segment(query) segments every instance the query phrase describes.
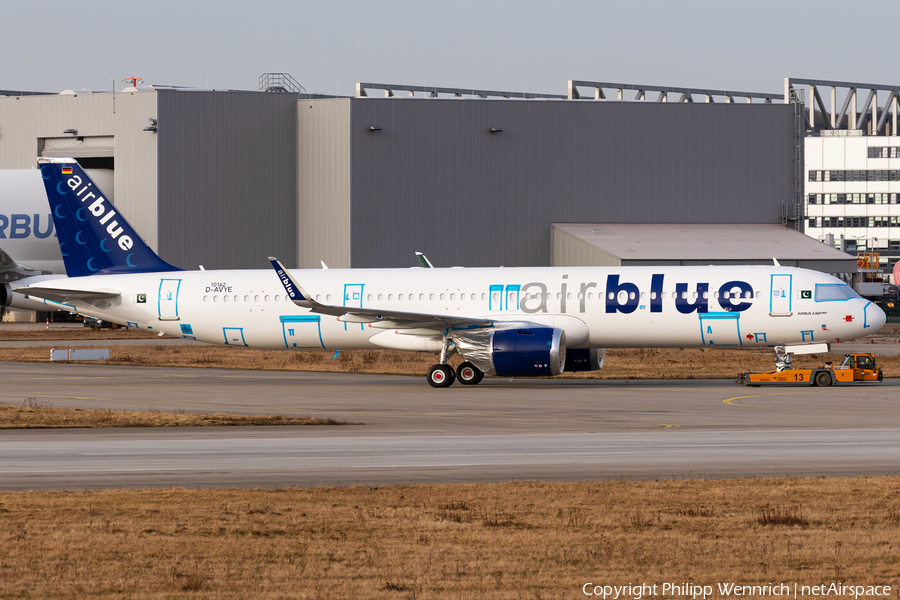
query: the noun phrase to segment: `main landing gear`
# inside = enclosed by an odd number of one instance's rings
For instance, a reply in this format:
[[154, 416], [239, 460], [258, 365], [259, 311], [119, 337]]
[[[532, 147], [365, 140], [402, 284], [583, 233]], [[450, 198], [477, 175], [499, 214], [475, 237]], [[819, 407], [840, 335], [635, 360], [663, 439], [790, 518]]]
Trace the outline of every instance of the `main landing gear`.
[[458, 379], [461, 384], [468, 385], [474, 385], [480, 383], [484, 376], [484, 373], [474, 365], [467, 361], [460, 364], [456, 371], [450, 366], [446, 364], [452, 354], [456, 351], [455, 347], [451, 348], [449, 339], [445, 337], [441, 355], [440, 364], [436, 364], [429, 368], [426, 378], [428, 382], [432, 387], [439, 388], [444, 388], [449, 387]]

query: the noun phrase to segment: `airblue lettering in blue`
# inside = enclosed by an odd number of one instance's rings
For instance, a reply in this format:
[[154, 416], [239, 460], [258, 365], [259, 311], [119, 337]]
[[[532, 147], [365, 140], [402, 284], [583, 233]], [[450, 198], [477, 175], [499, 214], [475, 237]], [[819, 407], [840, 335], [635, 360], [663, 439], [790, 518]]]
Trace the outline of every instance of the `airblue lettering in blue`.
[[676, 297], [675, 302], [678, 312], [685, 314], [689, 314], [693, 312], [704, 313], [708, 313], [708, 283], [698, 283], [694, 294], [695, 298], [693, 302], [689, 302], [689, 293], [687, 292], [688, 284], [684, 283], [676, 283]]
[[718, 301], [723, 310], [735, 312], [741, 312], [750, 308], [752, 302], [739, 301], [742, 297], [746, 299], [753, 298], [753, 287], [748, 283], [740, 281], [730, 281], [720, 286]]
[[606, 290], [606, 313], [612, 313], [621, 312], [627, 314], [634, 312], [638, 308], [640, 292], [636, 284], [627, 282], [619, 283], [619, 275], [608, 275]]

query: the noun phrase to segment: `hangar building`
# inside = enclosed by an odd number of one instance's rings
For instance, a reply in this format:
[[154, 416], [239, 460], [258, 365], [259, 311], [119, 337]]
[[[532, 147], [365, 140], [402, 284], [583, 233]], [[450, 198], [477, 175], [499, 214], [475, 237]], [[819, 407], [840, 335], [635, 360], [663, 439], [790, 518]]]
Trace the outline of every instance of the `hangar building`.
[[[270, 254], [294, 267], [368, 267], [414, 266], [414, 251], [423, 251], [437, 266], [553, 265], [554, 224], [747, 224], [796, 230], [802, 227], [803, 173], [802, 115], [796, 103], [785, 104], [781, 95], [570, 81], [566, 96], [359, 83], [356, 97], [312, 97], [299, 88], [264, 84], [261, 91], [203, 90], [158, 86], [105, 93], [24, 94], [0, 91], [0, 169], [33, 167], [36, 156], [76, 156], [87, 166], [112, 170], [116, 203], [165, 260], [186, 268], [265, 268]], [[753, 262], [754, 256], [724, 256], [716, 250], [705, 263]], [[846, 256], [821, 256], [823, 270], [843, 271]], [[576, 237], [567, 244], [591, 244]], [[584, 89], [593, 90], [593, 98], [581, 96]]]

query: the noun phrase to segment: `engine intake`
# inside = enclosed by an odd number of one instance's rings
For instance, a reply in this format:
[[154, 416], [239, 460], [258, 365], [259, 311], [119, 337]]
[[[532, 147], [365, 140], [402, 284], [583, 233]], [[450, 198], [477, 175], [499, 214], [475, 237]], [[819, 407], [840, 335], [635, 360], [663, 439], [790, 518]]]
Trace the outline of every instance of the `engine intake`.
[[489, 348], [494, 374], [503, 377], [536, 376], [557, 376], [564, 370], [566, 361], [565, 332], [558, 328], [538, 327], [527, 328], [513, 328], [494, 331], [491, 336]]

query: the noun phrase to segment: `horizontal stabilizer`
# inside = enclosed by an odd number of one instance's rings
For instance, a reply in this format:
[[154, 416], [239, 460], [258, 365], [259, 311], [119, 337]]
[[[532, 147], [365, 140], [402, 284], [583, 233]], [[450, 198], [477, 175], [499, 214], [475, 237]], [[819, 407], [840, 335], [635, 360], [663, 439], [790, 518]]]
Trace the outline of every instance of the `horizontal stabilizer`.
[[118, 297], [122, 294], [118, 291], [108, 290], [82, 290], [35, 286], [30, 286], [14, 289], [15, 292], [61, 303], [66, 303], [75, 300], [82, 300], [87, 302]]

